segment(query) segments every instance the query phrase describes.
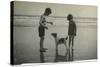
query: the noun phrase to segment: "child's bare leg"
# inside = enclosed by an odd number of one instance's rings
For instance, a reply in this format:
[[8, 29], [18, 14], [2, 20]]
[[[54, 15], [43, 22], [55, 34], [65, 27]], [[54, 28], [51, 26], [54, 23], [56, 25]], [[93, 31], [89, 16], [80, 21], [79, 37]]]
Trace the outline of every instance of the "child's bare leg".
[[74, 42], [74, 36], [72, 36], [72, 48], [73, 50]]
[[70, 49], [71, 37], [71, 36], [69, 36], [69, 47]]
[[40, 42], [40, 51], [42, 52], [46, 52], [44, 51], [48, 49], [46, 47], [45, 49], [43, 45], [44, 41], [44, 37], [41, 37]]
[[40, 37], [40, 50], [44, 49], [43, 48], [44, 37]]

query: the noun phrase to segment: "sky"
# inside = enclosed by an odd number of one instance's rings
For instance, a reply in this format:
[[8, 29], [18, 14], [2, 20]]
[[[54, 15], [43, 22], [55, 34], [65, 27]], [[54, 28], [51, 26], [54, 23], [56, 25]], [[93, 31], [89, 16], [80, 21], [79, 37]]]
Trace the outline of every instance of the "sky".
[[50, 8], [52, 9], [52, 13], [51, 16], [65, 16], [66, 17], [69, 13], [74, 15], [76, 17], [93, 17], [94, 18], [95, 17], [96, 19], [97, 15], [97, 7], [95, 6], [90, 5], [92, 6], [88, 5], [90, 6], [87, 5], [77, 5], [65, 4], [61, 4], [47, 3], [43, 3], [29, 2], [22, 2], [24, 1], [20, 2], [16, 1], [18, 2], [15, 2], [14, 9], [14, 14], [16, 14], [21, 15], [19, 14], [24, 15], [40, 15], [44, 13], [45, 8], [49, 7]]

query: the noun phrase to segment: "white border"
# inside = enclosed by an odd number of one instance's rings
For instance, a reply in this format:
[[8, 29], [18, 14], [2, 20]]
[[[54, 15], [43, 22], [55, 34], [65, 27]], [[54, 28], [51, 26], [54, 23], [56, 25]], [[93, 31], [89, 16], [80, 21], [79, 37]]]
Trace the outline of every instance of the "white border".
[[[10, 1], [12, 0], [0, 0], [0, 67], [11, 67], [10, 64]], [[98, 7], [98, 33], [99, 35], [100, 34], [100, 30], [99, 32], [100, 26], [99, 28], [100, 24], [99, 21], [100, 23], [100, 17], [99, 19], [100, 15], [100, 12], [99, 14], [100, 10], [100, 7], [99, 2], [100, 4], [99, 0], [16, 0], [19, 1], [25, 1], [38, 2], [42, 2], [57, 3], [61, 3], [70, 4], [74, 4], [89, 5], [97, 5]], [[69, 67], [69, 66], [72, 67], [78, 66], [79, 67], [83, 66], [83, 67], [85, 66], [98, 67], [100, 63], [100, 60], [96, 61], [94, 59], [93, 62], [90, 62], [78, 61], [70, 63], [71, 62], [67, 63], [56, 64], [54, 63], [55, 64], [50, 63], [39, 65], [41, 64], [37, 65], [26, 65], [22, 66], [24, 65], [20, 66], [16, 66], [19, 67], [25, 67], [23, 66], [28, 67], [34, 67], [32, 66], [39, 67], [37, 66], [48, 67], [46, 66], [50, 67], [53, 66], [51, 67], [56, 67], [54, 66], [59, 67], [65, 66], [64, 67], [68, 66]], [[99, 43], [100, 39], [99, 38], [100, 36], [98, 35], [98, 50], [99, 52], [100, 50], [100, 45], [99, 47], [100, 41]], [[98, 57], [100, 57], [100, 53], [98, 52]], [[86, 60], [88, 61], [92, 61], [93, 60]]]

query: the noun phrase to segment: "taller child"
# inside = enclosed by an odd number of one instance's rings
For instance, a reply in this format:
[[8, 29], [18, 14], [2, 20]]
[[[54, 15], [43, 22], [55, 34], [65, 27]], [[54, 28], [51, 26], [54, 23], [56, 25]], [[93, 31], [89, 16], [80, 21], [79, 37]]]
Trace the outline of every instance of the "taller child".
[[50, 8], [46, 8], [44, 13], [45, 14], [41, 15], [39, 23], [39, 28], [38, 29], [40, 40], [40, 52], [45, 52], [47, 49], [43, 47], [44, 38], [45, 34], [45, 29], [49, 29], [48, 28], [46, 25], [46, 23], [50, 23], [52, 25], [54, 23], [46, 21], [46, 17], [48, 17], [52, 12]]

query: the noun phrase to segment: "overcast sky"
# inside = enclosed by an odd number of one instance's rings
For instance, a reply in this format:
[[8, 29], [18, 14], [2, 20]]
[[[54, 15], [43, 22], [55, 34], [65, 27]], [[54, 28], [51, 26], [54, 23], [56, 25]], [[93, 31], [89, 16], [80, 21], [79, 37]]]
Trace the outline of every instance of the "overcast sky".
[[50, 15], [55, 16], [65, 16], [65, 17], [70, 13], [74, 15], [76, 17], [97, 17], [97, 7], [95, 6], [91, 6], [83, 5], [85, 6], [81, 5], [72, 5], [62, 4], [64, 5], [60, 4], [56, 4], [44, 3], [38, 3], [34, 2], [36, 3], [32, 2], [15, 2], [14, 9], [14, 14], [19, 14], [23, 15], [21, 14], [26, 15], [39, 15], [43, 14], [43, 13], [45, 9], [45, 8], [50, 7], [52, 10], [52, 14]]

